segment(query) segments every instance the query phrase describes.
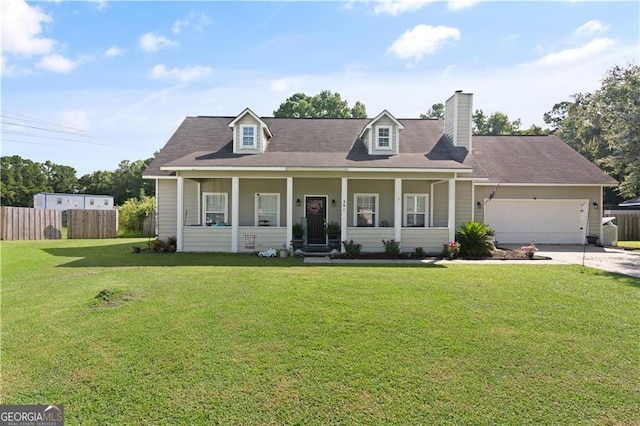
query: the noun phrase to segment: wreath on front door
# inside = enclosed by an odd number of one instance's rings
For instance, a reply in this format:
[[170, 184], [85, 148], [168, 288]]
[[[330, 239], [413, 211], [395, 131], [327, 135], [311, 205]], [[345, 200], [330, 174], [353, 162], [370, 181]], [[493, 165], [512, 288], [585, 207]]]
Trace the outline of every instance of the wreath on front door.
[[318, 200], [313, 200], [308, 202], [307, 203], [307, 213], [310, 215], [317, 215], [320, 213], [322, 206], [322, 201]]

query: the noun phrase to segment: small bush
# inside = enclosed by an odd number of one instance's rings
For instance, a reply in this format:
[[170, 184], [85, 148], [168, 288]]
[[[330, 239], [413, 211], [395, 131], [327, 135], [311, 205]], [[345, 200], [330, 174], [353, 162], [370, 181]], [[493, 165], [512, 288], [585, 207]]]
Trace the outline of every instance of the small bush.
[[493, 239], [495, 232], [492, 228], [482, 223], [473, 221], [462, 224], [456, 234], [456, 241], [460, 243], [460, 255], [476, 257], [487, 257], [491, 255], [491, 251], [495, 249]]
[[342, 241], [343, 246], [344, 245], [346, 253], [349, 256], [355, 257], [360, 255], [362, 245], [356, 243], [352, 240], [348, 241]]
[[141, 199], [131, 198], [125, 201], [119, 208], [119, 226], [122, 235], [133, 236], [142, 236], [146, 234], [151, 234], [154, 230], [144, 229], [144, 219], [149, 215], [153, 215], [155, 208], [155, 197], [149, 197], [145, 196]]
[[418, 258], [422, 258], [426, 257], [426, 253], [422, 247], [417, 247], [414, 249], [413, 256], [413, 257]]
[[392, 240], [382, 240], [382, 242], [384, 246], [384, 250], [385, 254], [390, 255], [396, 255], [400, 254], [400, 250], [401, 242], [394, 239], [390, 239]]

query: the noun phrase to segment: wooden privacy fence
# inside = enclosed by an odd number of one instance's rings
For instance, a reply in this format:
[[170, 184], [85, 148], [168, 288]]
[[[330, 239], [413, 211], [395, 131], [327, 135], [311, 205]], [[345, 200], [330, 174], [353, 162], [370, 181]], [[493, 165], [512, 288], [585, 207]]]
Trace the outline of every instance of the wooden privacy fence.
[[67, 210], [68, 220], [67, 239], [115, 238], [118, 236], [118, 210], [74, 210]]
[[62, 239], [62, 225], [61, 212], [56, 210], [46, 210], [18, 207], [0, 207], [0, 238], [3, 240], [29, 240], [52, 239]]
[[640, 210], [605, 210], [605, 216], [616, 217], [616, 223], [618, 227], [618, 240], [623, 241], [635, 241], [640, 240]]

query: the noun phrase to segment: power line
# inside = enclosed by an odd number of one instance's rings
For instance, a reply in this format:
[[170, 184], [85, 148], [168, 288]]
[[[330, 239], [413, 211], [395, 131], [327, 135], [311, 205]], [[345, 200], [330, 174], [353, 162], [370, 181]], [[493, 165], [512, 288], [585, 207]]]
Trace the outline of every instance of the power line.
[[7, 139], [3, 138], [3, 142], [23, 143], [27, 144], [40, 145], [53, 147], [74, 148], [76, 148], [68, 145], [63, 145], [51, 144], [35, 142], [30, 141], [26, 141], [11, 139]]
[[75, 132], [64, 130], [60, 130], [45, 128], [46, 127], [33, 126], [25, 124], [5, 122], [0, 120], [0, 124], [9, 125], [19, 127], [41, 130], [58, 133], [68, 134], [84, 138], [93, 138], [93, 136], [78, 134]]
[[[59, 128], [67, 129], [72, 130], [78, 132], [89, 133], [88, 131], [67, 126], [65, 126], [55, 123], [46, 121], [31, 117], [21, 114], [4, 111], [6, 115], [0, 114], [0, 117], [11, 119], [16, 119], [15, 117], [17, 117], [24, 120], [42, 124]], [[16, 116], [14, 117], [9, 117], [11, 116]]]
[[8, 130], [3, 129], [2, 132], [3, 133], [21, 136], [34, 137], [66, 141], [77, 143], [86, 144], [106, 146], [107, 144], [95, 142], [86, 141], [82, 140], [77, 140], [66, 138], [62, 138], [53, 136], [43, 135], [39, 135], [31, 133]]

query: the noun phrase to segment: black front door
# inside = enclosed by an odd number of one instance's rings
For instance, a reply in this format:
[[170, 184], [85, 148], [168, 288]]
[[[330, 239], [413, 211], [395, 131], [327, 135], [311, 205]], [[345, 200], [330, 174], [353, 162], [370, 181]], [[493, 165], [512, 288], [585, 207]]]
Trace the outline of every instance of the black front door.
[[326, 215], [326, 204], [327, 200], [326, 197], [306, 197], [307, 238], [307, 244], [312, 245], [322, 245], [326, 244], [326, 233], [325, 229]]

